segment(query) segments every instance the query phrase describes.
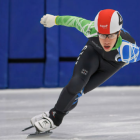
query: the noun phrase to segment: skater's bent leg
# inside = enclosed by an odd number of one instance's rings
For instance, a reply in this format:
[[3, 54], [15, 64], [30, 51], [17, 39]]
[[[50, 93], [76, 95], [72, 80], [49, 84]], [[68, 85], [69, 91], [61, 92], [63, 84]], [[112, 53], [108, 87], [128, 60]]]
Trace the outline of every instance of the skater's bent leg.
[[61, 112], [66, 113], [75, 100], [75, 97], [76, 99], [78, 93], [83, 89], [88, 82], [92, 74], [96, 72], [99, 66], [99, 60], [97, 52], [96, 53], [92, 47], [93, 46], [88, 45], [78, 60], [78, 61], [75, 66], [74, 69], [73, 75], [70, 81], [67, 86], [65, 86], [61, 93], [57, 102], [55, 106], [55, 109]]
[[83, 80], [79, 77], [77, 76], [73, 76], [68, 85], [64, 87], [61, 93], [56, 105], [55, 104], [55, 109], [61, 112], [66, 113], [68, 111], [69, 111], [70, 106], [72, 105], [75, 100], [76, 96], [77, 98], [77, 93], [79, 93], [87, 83], [89, 79], [89, 77], [87, 77], [87, 78]]
[[72, 110], [77, 106], [78, 102], [78, 100], [76, 101], [68, 108], [68, 112]]
[[[65, 115], [69, 111], [73, 108], [75, 107], [73, 106], [72, 108], [73, 101], [74, 103], [76, 96], [77, 98], [77, 93], [81, 91], [81, 90], [87, 82], [89, 78], [86, 79], [86, 81], [84, 81], [78, 77], [72, 77], [72, 78], [67, 86], [64, 87], [55, 106], [50, 112], [50, 116], [50, 117], [54, 122], [55, 125], [59, 126], [61, 124], [62, 120]], [[58, 113], [55, 114], [55, 119], [53, 115], [55, 113], [51, 113], [52, 112], [54, 111]]]
[[102, 59], [101, 59], [99, 70], [94, 74], [92, 75], [89, 81], [86, 86], [85, 85], [84, 92], [85, 94], [90, 91], [94, 89], [99, 86], [107, 80], [112, 76], [120, 69], [126, 64], [122, 62], [119, 63], [115, 62], [108, 62]]
[[83, 90], [84, 91], [84, 87], [82, 91], [78, 93], [74, 101], [70, 107], [68, 108], [68, 112], [72, 110], [77, 106], [79, 98], [84, 94]]
[[[69, 111], [74, 108], [73, 102], [74, 102], [77, 95], [85, 86], [88, 82], [92, 74], [96, 72], [99, 66], [99, 61], [97, 51], [96, 53], [92, 47], [93, 46], [86, 46], [86, 48], [78, 60], [78, 61], [75, 66], [74, 69], [73, 75], [70, 81], [67, 86], [64, 87], [55, 106], [53, 109], [54, 110], [57, 112], [59, 112], [55, 115], [60, 114], [61, 117]], [[54, 116], [49, 116], [53, 119], [55, 119], [52, 117]], [[61, 119], [60, 123], [62, 121]], [[52, 115], [52, 113], [50, 114]]]

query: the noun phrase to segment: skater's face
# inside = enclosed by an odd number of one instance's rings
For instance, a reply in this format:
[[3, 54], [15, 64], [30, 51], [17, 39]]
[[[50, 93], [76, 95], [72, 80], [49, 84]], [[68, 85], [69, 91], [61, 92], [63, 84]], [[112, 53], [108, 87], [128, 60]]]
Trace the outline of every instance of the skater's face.
[[105, 34], [98, 34], [100, 43], [104, 50], [107, 52], [111, 51], [111, 50], [114, 46], [118, 37], [119, 37], [120, 33], [120, 30], [119, 32], [107, 35]]

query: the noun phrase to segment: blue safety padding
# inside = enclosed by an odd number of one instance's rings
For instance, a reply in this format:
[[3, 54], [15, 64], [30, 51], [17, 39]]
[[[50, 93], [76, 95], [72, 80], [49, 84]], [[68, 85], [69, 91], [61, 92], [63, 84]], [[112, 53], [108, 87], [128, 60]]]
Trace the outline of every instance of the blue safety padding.
[[8, 53], [9, 37], [9, 0], [0, 0], [0, 88], [5, 88], [7, 87], [8, 73]]
[[44, 0], [12, 0], [10, 3], [10, 41], [9, 54], [9, 58], [43, 58], [44, 56], [44, 29], [42, 25], [40, 24], [40, 20], [44, 13]]
[[[47, 59], [46, 57], [45, 74], [45, 86], [48, 87], [54, 87], [58, 86], [59, 68], [59, 27], [55, 26], [51, 28], [49, 28], [51, 29], [47, 28], [47, 33], [46, 40], [47, 38], [46, 49], [46, 53]], [[59, 1], [57, 0], [47, 0], [46, 7], [47, 11], [45, 12], [47, 13], [55, 15], [58, 15], [59, 13]]]
[[[86, 43], [88, 39], [79, 31], [75, 28], [69, 27], [65, 27], [63, 26], [59, 28], [61, 29], [60, 33], [60, 56], [63, 57], [78, 57], [79, 54]], [[88, 8], [85, 8], [85, 2], [86, 1], [75, 0], [77, 1], [69, 1], [61, 0], [60, 16], [61, 15], [68, 15], [80, 17], [85, 18], [90, 20], [94, 18], [93, 17], [89, 19], [89, 15], [88, 11], [89, 9], [88, 4], [89, 5], [91, 5], [91, 3], [96, 3], [93, 1], [91, 1], [90, 4], [87, 2], [86, 3], [86, 7], [88, 7]], [[94, 13], [93, 7], [92, 6], [93, 15]], [[91, 12], [90, 15], [92, 15]], [[85, 10], [82, 10], [83, 9]]]
[[140, 62], [136, 62], [138, 63], [132, 63], [128, 65], [127, 65], [120, 70], [108, 80], [100, 86], [109, 86], [107, 85], [114, 86], [119, 86], [134, 85], [132, 86], [136, 85], [140, 85], [140, 77], [139, 72], [140, 66]]
[[59, 87], [63, 87], [67, 85], [70, 80], [72, 76], [75, 64], [75, 62], [60, 62], [59, 65], [60, 63], [59, 68], [60, 66], [60, 70], [59, 75], [60, 73], [59, 80]]
[[44, 75], [43, 77], [44, 71], [44, 63], [10, 63], [9, 66], [9, 88], [36, 88], [43, 87], [44, 85]]
[[70, 28], [66, 27], [63, 26], [59, 28], [61, 29], [60, 36], [60, 57], [78, 57], [78, 56], [80, 53], [82, 49], [85, 45], [88, 40], [83, 34], [74, 28], [68, 27]]

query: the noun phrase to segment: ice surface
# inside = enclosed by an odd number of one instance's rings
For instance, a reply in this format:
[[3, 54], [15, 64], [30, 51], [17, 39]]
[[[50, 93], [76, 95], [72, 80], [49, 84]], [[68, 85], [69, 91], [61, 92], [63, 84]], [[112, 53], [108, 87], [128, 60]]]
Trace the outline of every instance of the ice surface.
[[[61, 126], [54, 130], [50, 136], [43, 135], [40, 137], [33, 138], [33, 139], [60, 140], [140, 140], [140, 87], [101, 87], [92, 91], [80, 98], [79, 102], [77, 107], [68, 114], [65, 118]], [[45, 111], [50, 110], [55, 104], [60, 93], [62, 89], [28, 89], [24, 90], [0, 90], [0, 140], [26, 140], [28, 134], [36, 132], [34, 128], [33, 128], [24, 132], [20, 131], [24, 128], [30, 126], [30, 118]]]

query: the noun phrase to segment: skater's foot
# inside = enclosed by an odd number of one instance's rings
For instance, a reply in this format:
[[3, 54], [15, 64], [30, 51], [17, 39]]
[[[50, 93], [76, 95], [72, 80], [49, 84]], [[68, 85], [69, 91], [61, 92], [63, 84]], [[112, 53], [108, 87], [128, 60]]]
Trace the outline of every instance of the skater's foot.
[[56, 128], [57, 127], [53, 122], [47, 115], [43, 114], [43, 118], [41, 120], [37, 121], [36, 121], [34, 125], [38, 132], [45, 132]]
[[36, 122], [40, 120], [43, 119], [43, 116], [49, 116], [49, 112], [44, 112], [44, 113], [37, 115], [32, 118], [31, 119], [30, 121], [32, 125], [33, 127], [35, 123]]
[[54, 129], [59, 126], [62, 122], [63, 118], [67, 113], [63, 113], [58, 111], [57, 112], [54, 108], [52, 109], [48, 112], [43, 112], [45, 113], [36, 116], [32, 118], [31, 117], [31, 121], [30, 119], [32, 125], [36, 127], [34, 128], [36, 128], [38, 132], [44, 132]]

